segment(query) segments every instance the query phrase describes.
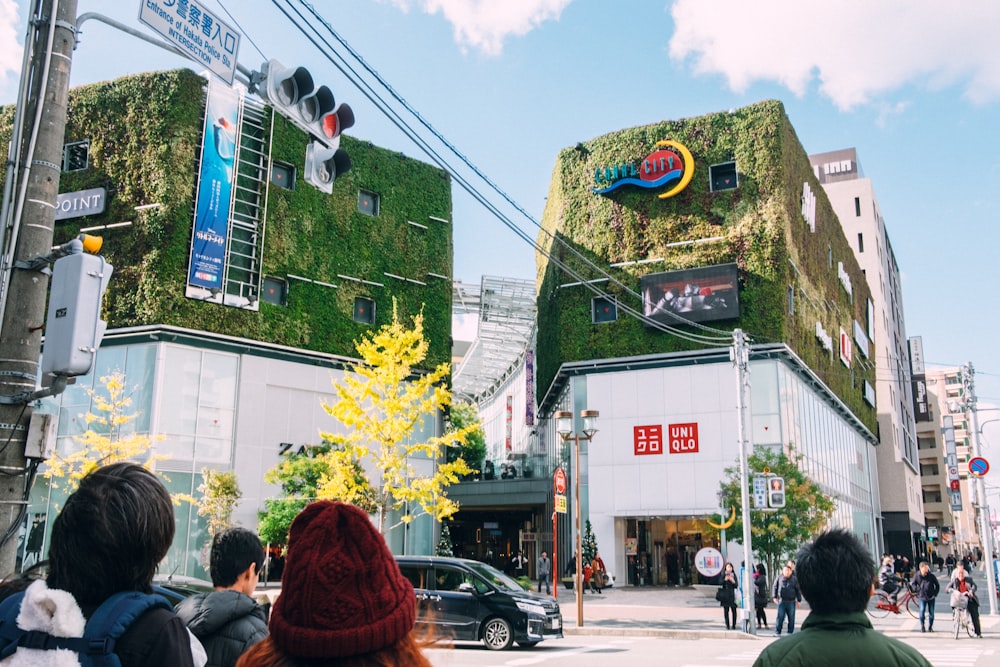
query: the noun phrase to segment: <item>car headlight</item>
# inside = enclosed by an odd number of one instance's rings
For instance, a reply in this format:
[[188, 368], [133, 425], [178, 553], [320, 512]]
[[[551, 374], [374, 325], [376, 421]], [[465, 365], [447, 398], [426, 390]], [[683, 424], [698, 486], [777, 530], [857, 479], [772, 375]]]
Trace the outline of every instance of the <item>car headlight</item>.
[[543, 607], [532, 602], [521, 600], [516, 600], [516, 604], [519, 610], [523, 611], [523, 612], [536, 614], [542, 616], [546, 615]]

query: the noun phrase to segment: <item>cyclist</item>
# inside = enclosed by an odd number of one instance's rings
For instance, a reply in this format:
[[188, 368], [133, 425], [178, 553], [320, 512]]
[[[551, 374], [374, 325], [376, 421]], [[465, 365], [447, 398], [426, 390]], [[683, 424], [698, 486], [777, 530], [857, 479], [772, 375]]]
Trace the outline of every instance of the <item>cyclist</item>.
[[897, 595], [899, 587], [897, 582], [902, 579], [895, 574], [894, 567], [894, 559], [892, 555], [888, 554], [882, 558], [882, 565], [878, 572], [879, 587], [890, 597], [890, 601], [895, 605], [897, 602]]
[[962, 563], [959, 563], [954, 570], [953, 576], [946, 590], [949, 593], [955, 592], [968, 597], [967, 610], [973, 625], [975, 636], [982, 639], [979, 612], [979, 603], [976, 595], [977, 587], [970, 574], [966, 572], [965, 568]]

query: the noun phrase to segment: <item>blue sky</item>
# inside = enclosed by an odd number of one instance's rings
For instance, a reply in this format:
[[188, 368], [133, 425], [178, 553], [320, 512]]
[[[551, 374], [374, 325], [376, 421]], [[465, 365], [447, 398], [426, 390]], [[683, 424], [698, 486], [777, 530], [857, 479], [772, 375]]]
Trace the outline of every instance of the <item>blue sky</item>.
[[[928, 365], [976, 364], [979, 397], [1000, 404], [1000, 355], [995, 337], [1000, 325], [998, 253], [1000, 213], [1000, 64], [995, 43], [1000, 24], [1000, 4], [992, 0], [967, 0], [952, 12], [929, 0], [849, 0], [809, 4], [794, 0], [630, 0], [618, 2], [591, 0], [313, 0], [317, 10], [401, 96], [535, 219], [539, 221], [558, 150], [621, 128], [703, 114], [774, 98], [782, 101], [804, 147], [810, 154], [856, 146], [865, 175], [872, 179], [903, 276], [907, 335], [922, 335]], [[222, 18], [229, 9], [243, 33], [239, 62], [256, 70], [265, 57], [307, 66], [355, 109], [358, 121], [350, 134], [421, 159], [429, 159], [296, 30], [277, 5], [303, 7], [296, 1], [204, 0]], [[477, 283], [481, 275], [534, 278], [534, 250], [457, 187], [455, 193], [455, 277]], [[74, 57], [71, 82], [77, 85], [133, 72], [184, 66], [186, 61], [97, 22], [87, 22]], [[0, 104], [14, 100], [25, 24], [25, 0], [0, 0]], [[79, 1], [79, 13], [96, 11], [143, 30], [137, 19], [141, 0]], [[530, 220], [501, 203], [532, 239], [537, 231]], [[1000, 449], [999, 421], [986, 427], [987, 436]]]

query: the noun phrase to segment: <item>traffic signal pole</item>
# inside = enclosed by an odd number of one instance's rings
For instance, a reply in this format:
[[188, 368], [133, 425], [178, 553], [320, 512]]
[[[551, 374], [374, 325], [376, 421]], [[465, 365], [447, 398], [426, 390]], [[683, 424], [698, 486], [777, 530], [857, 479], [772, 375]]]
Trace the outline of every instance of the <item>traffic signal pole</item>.
[[[990, 615], [998, 615], [997, 585], [996, 574], [994, 567], [994, 548], [993, 531], [989, 515], [984, 479], [982, 475], [975, 475], [974, 485], [976, 490], [978, 519], [978, 528], [983, 551], [983, 557], [986, 562], [985, 574]], [[965, 395], [965, 408], [971, 419], [971, 426], [973, 437], [973, 457], [981, 457], [980, 431], [975, 390], [974, 371], [973, 365], [970, 361], [963, 369], [962, 376]]]
[[754, 606], [754, 599], [751, 521], [749, 490], [750, 480], [748, 466], [749, 446], [747, 440], [746, 417], [746, 392], [750, 385], [749, 370], [749, 347], [744, 332], [737, 328], [733, 332], [733, 347], [731, 351], [731, 357], [737, 371], [737, 408], [742, 516], [743, 530], [743, 553], [742, 612], [748, 634], [756, 634], [756, 614], [750, 613]]
[[[49, 253], [53, 243], [56, 203], [60, 180], [71, 63], [75, 40], [76, 0], [60, 0], [54, 10], [54, 0], [39, 0], [35, 3], [25, 42], [25, 49], [33, 49], [21, 79], [30, 88], [23, 116], [31, 126], [23, 135], [23, 145], [14, 147], [23, 171], [15, 175], [14, 198], [24, 198], [20, 218], [11, 220], [9, 242], [13, 244], [12, 263], [2, 267], [10, 276], [0, 333], [0, 396], [7, 397], [34, 392], [38, 378], [48, 278], [42, 271], [16, 267], [17, 263], [26, 262]], [[30, 404], [0, 403], [0, 574], [15, 571], [17, 535], [25, 515], [31, 478], [24, 452], [32, 409]]]

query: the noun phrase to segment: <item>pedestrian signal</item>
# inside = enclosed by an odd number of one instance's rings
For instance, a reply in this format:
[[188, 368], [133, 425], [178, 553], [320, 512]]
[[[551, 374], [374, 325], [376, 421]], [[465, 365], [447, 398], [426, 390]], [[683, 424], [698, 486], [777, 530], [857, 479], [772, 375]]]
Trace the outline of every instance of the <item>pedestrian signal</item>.
[[771, 477], [768, 481], [768, 506], [771, 508], [781, 508], [785, 507], [785, 481], [783, 477]]

